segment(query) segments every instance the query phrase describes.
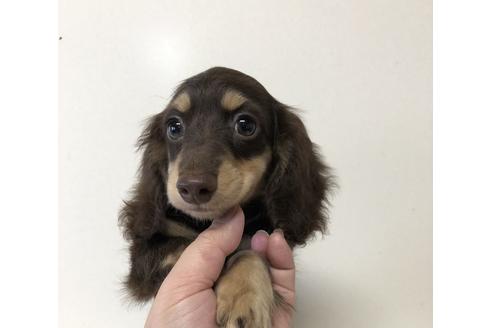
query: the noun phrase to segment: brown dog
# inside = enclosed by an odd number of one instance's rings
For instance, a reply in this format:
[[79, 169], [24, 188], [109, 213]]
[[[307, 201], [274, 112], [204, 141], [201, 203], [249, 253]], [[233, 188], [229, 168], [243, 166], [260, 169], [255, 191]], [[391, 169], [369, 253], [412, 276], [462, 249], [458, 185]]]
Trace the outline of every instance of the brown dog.
[[[216, 218], [239, 204], [245, 212], [246, 222], [243, 239], [247, 241], [259, 228], [271, 233], [274, 228], [283, 229], [285, 237], [291, 246], [302, 244], [316, 231], [324, 231], [327, 218], [327, 194], [335, 184], [329, 168], [322, 163], [301, 121], [290, 109], [273, 98], [260, 83], [251, 77], [235, 70], [216, 67], [185, 80], [177, 89], [172, 100], [165, 110], [151, 118], [138, 143], [143, 152], [139, 181], [134, 188], [132, 198], [123, 206], [119, 219], [127, 239], [130, 243], [131, 266], [126, 285], [134, 300], [145, 301], [152, 298], [185, 247]], [[261, 259], [252, 252], [238, 250], [231, 258], [215, 288], [218, 298], [217, 323], [223, 325], [253, 327], [270, 327], [271, 312], [278, 301], [272, 289], [268, 268]]]

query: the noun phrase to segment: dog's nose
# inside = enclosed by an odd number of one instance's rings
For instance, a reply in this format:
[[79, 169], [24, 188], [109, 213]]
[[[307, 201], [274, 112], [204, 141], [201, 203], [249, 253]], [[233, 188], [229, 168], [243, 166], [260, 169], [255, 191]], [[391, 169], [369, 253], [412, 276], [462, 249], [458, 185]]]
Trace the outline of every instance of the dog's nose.
[[187, 202], [193, 204], [200, 204], [208, 202], [210, 200], [217, 188], [217, 178], [213, 175], [208, 174], [206, 175], [180, 177], [177, 182], [176, 186], [182, 198]]

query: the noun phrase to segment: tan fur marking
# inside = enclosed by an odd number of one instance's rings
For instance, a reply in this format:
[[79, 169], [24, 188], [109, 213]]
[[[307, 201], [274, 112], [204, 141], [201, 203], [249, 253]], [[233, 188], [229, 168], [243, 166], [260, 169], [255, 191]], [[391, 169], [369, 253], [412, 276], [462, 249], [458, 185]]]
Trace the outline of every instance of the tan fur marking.
[[192, 240], [195, 239], [198, 235], [198, 233], [192, 229], [184, 225], [180, 224], [177, 222], [170, 220], [164, 220], [163, 224], [165, 229], [165, 232], [166, 236], [175, 237], [181, 237]]
[[247, 98], [237, 91], [232, 89], [231, 90], [227, 90], [223, 96], [221, 102], [222, 107], [227, 110], [232, 111], [236, 110], [238, 108], [246, 101], [247, 101]]
[[226, 270], [216, 283], [215, 291], [217, 295], [217, 315], [216, 320], [218, 325], [222, 327], [239, 327], [238, 320], [241, 320], [243, 327], [248, 328], [259, 327], [266, 328], [271, 327], [271, 319], [272, 311], [275, 305], [275, 300], [274, 293], [268, 268], [263, 260], [257, 254], [249, 250], [239, 252], [229, 259]]
[[[218, 183], [219, 187], [225, 191], [220, 194], [229, 194], [226, 189], [233, 193], [238, 193], [239, 203], [244, 203], [253, 195], [267, 167], [271, 157], [271, 153], [269, 149], [263, 154], [249, 160], [239, 160], [232, 158], [225, 159], [219, 168]], [[238, 183], [238, 175], [242, 181]]]
[[170, 266], [174, 266], [178, 260], [182, 253], [186, 247], [187, 246], [183, 245], [179, 247], [179, 248], [172, 252], [166, 255], [161, 263], [161, 267], [164, 268], [170, 265]]
[[175, 161], [169, 164], [168, 174], [167, 189], [168, 199], [173, 206], [198, 219], [213, 219], [221, 215], [229, 209], [239, 204], [243, 204], [251, 198], [257, 191], [259, 184], [270, 161], [272, 152], [268, 149], [265, 153], [249, 160], [239, 160], [230, 155], [223, 159], [218, 171], [217, 189], [211, 200], [206, 203], [198, 205], [191, 205], [187, 203], [182, 199], [177, 190], [176, 185], [179, 175], [179, 164], [181, 160], [179, 154]]
[[172, 105], [179, 111], [184, 113], [185, 112], [189, 110], [191, 106], [191, 100], [187, 92], [182, 92], [173, 100]]
[[178, 155], [175, 161], [169, 163], [168, 170], [167, 189], [167, 193], [169, 200], [175, 207], [180, 208], [180, 205], [185, 204], [180, 195], [176, 187], [176, 184], [179, 177], [179, 164], [182, 156]]

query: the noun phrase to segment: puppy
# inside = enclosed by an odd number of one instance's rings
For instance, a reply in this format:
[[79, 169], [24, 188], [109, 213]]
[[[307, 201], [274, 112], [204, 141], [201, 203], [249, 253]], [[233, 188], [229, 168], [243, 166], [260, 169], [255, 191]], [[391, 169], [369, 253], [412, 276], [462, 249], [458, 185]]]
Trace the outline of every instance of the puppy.
[[[124, 203], [118, 220], [129, 243], [131, 265], [125, 286], [136, 301], [145, 301], [152, 298], [186, 246], [215, 219], [239, 204], [243, 208], [246, 220], [242, 244], [247, 244], [249, 239], [257, 230], [262, 229], [270, 233], [276, 228], [282, 229], [286, 239], [291, 246], [304, 244], [314, 232], [326, 230], [328, 195], [335, 183], [329, 167], [323, 164], [301, 121], [290, 108], [274, 99], [261, 84], [253, 78], [238, 71], [218, 66], [185, 80], [177, 89], [165, 110], [151, 118], [137, 145], [143, 152], [139, 180], [133, 190], [131, 198]], [[273, 291], [267, 266], [260, 257], [248, 250], [238, 250], [229, 260], [215, 288], [218, 297], [217, 322], [219, 326], [271, 327], [271, 311], [280, 301]]]

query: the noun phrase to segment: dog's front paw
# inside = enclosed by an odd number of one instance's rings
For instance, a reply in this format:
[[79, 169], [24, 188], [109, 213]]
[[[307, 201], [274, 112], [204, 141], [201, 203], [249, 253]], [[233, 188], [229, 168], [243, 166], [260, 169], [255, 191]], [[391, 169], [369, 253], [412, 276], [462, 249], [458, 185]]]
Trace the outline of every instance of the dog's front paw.
[[[263, 327], [267, 328], [271, 327], [271, 310], [269, 304], [267, 304], [272, 302], [260, 291], [250, 291], [243, 294], [236, 294], [222, 295], [218, 298], [217, 309], [217, 322], [220, 327], [235, 328], [258, 328]], [[261, 298], [265, 298], [265, 300], [260, 300]]]
[[216, 318], [218, 326], [229, 328], [269, 328], [272, 326], [271, 319], [272, 311], [274, 304], [274, 295], [268, 268], [264, 262], [258, 255], [251, 251], [243, 251], [236, 254], [230, 261], [229, 267], [217, 282], [215, 290], [217, 295], [217, 314]]

